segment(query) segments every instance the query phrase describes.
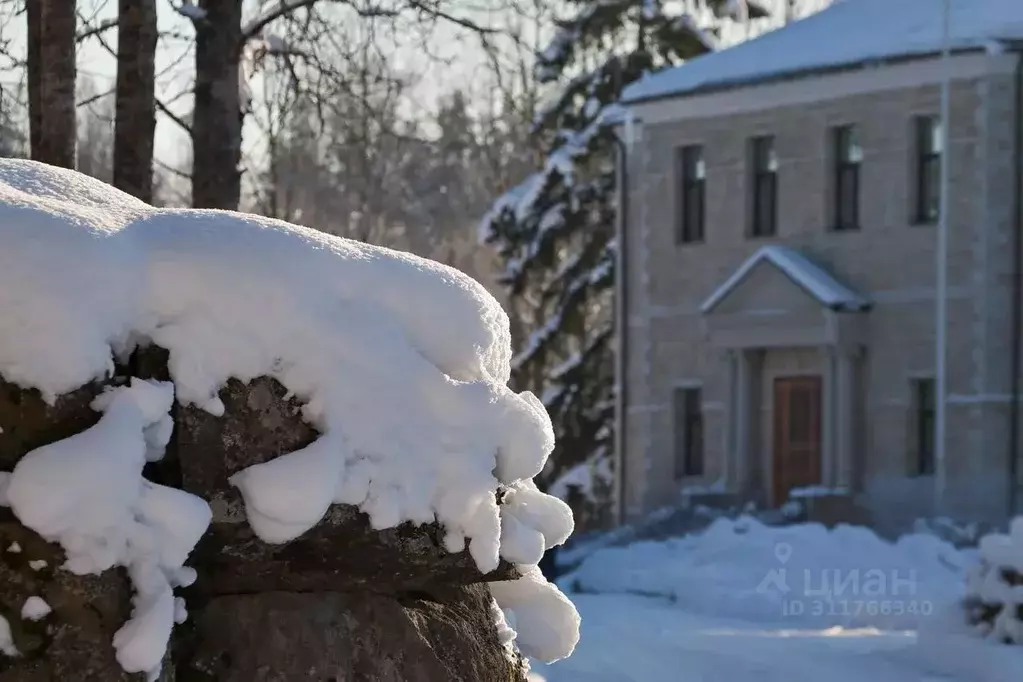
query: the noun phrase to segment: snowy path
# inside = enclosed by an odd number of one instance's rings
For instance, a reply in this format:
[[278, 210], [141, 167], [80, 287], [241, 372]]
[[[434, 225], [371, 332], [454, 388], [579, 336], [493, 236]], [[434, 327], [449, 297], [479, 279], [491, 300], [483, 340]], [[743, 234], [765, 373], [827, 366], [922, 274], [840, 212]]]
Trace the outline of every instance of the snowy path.
[[668, 604], [640, 597], [571, 595], [583, 618], [582, 638], [573, 656], [552, 666], [532, 666], [548, 682], [758, 682], [808, 682], [821, 679], [830, 682], [1007, 682], [1020, 679], [1020, 666], [1013, 673], [973, 670], [957, 675], [949, 674], [917, 649], [915, 635], [871, 630], [800, 631], [769, 630], [752, 624], [715, 620], [689, 614]]

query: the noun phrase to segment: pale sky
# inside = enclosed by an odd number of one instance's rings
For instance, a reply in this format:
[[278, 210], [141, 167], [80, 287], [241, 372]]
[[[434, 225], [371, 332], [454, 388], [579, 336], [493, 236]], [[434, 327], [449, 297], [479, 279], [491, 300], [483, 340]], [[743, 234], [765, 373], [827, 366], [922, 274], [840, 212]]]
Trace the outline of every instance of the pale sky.
[[[484, 82], [486, 60], [475, 39], [449, 25], [439, 27], [431, 37], [429, 49], [433, 56], [425, 59], [420, 45], [395, 45], [390, 52], [396, 69], [416, 73], [418, 85], [412, 90], [409, 102], [410, 114], [423, 113], [433, 109], [439, 96], [460, 88], [473, 95], [484, 97], [490, 86]], [[177, 115], [184, 116], [191, 110], [191, 98], [187, 93], [193, 81], [193, 30], [190, 22], [173, 9], [181, 0], [158, 0], [160, 30], [163, 34], [157, 52], [158, 96]], [[78, 57], [79, 74], [91, 78], [98, 93], [111, 89], [116, 68], [115, 59], [99, 40], [92, 38], [80, 45]], [[156, 151], [158, 158], [165, 163], [177, 166], [184, 161], [189, 142], [178, 126], [161, 113], [157, 125]], [[24, 54], [24, 17], [12, 17], [9, 6], [0, 7], [0, 34], [12, 40], [11, 51], [21, 59]], [[115, 17], [117, 3], [112, 0], [78, 0], [81, 11], [89, 23], [94, 25]], [[467, 8], [478, 8], [467, 15], [483, 25], [499, 26], [508, 16], [504, 14], [480, 10], [488, 0], [465, 0]], [[0, 84], [7, 88], [18, 83], [23, 74], [2, 68], [10, 63], [7, 59], [0, 61]], [[757, 28], [756, 32], [781, 24], [783, 0], [765, 0], [775, 11], [775, 17]], [[722, 43], [731, 44], [751, 36], [747, 28], [733, 27], [724, 31]], [[809, 13], [829, 4], [832, 0], [800, 0], [799, 14]], [[269, 0], [248, 0], [246, 19], [255, 15], [260, 6], [270, 4]], [[103, 33], [103, 39], [110, 48], [116, 49], [116, 28]], [[698, 7], [703, 0], [680, 0]], [[246, 139], [252, 144], [254, 130], [247, 130]], [[80, 22], [79, 31], [86, 27]]]
[[[395, 69], [416, 74], [418, 86], [412, 90], [408, 106], [416, 113], [432, 110], [438, 97], [458, 87], [466, 90], [481, 89], [480, 78], [485, 61], [477, 42], [463, 33], [446, 26], [438, 26], [430, 45], [431, 58], [423, 58], [422, 49], [411, 45], [392, 47], [391, 54]], [[194, 71], [193, 40], [194, 32], [190, 22], [175, 11], [176, 0], [159, 0], [158, 9], [160, 30], [163, 34], [157, 52], [158, 96], [172, 111], [183, 117], [191, 110], [191, 98], [187, 93], [192, 84]], [[90, 78], [98, 93], [111, 89], [116, 71], [116, 60], [98, 39], [90, 38], [79, 45], [78, 62], [79, 75]], [[171, 164], [182, 160], [181, 150], [187, 148], [187, 138], [173, 121], [159, 113], [156, 138], [157, 156], [165, 163]], [[25, 29], [23, 16], [11, 17], [10, 10], [0, 9], [0, 34], [12, 41], [11, 52], [23, 60]], [[117, 3], [112, 0], [78, 0], [81, 11], [91, 26], [115, 18]], [[14, 89], [23, 77], [23, 72], [3, 68], [11, 63], [5, 59], [0, 62], [0, 85]], [[249, 0], [245, 19], [255, 16], [260, 4], [270, 4], [263, 0]], [[116, 51], [116, 28], [103, 33], [103, 42]], [[471, 16], [480, 23], [498, 20], [476, 10]], [[79, 31], [85, 30], [85, 22], [80, 22]], [[480, 8], [483, 3], [471, 5]]]

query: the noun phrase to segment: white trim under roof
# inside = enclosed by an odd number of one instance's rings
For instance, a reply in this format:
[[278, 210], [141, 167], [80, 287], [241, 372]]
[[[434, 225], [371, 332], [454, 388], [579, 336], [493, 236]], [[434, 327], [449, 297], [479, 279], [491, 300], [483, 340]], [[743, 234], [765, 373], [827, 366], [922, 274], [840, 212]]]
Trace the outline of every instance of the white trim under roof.
[[[646, 124], [653, 124], [724, 116], [759, 111], [788, 106], [797, 106], [846, 97], [941, 83], [946, 72], [939, 57], [927, 57], [856, 68], [807, 74], [796, 78], [747, 85], [698, 94], [682, 95], [632, 104], [629, 108]], [[994, 53], [975, 51], [953, 55], [949, 61], [949, 75], [954, 80], [968, 80], [996, 74], [1012, 74], [1020, 57], [1014, 52]]]
[[795, 249], [778, 245], [770, 245], [762, 247], [739, 267], [727, 280], [704, 301], [700, 308], [701, 313], [708, 314], [737, 287], [752, 271], [757, 265], [766, 262], [774, 266], [824, 306], [830, 309], [846, 312], [867, 310], [871, 304], [869, 300], [839, 282], [823, 268]]

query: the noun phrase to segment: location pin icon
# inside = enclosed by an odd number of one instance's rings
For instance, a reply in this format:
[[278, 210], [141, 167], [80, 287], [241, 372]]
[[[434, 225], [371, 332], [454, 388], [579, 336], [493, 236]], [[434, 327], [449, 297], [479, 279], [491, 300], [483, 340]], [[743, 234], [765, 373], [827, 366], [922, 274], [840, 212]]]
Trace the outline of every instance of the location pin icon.
[[787, 543], [778, 543], [775, 547], [774, 551], [777, 559], [780, 563], [785, 564], [790, 558], [792, 554], [792, 546]]

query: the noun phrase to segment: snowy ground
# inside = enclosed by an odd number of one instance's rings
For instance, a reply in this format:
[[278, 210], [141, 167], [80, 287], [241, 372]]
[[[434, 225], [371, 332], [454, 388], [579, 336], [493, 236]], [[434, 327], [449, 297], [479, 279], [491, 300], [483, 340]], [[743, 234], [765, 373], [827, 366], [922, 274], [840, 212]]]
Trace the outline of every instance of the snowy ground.
[[576, 587], [588, 593], [569, 594], [582, 615], [582, 637], [572, 657], [549, 666], [533, 665], [535, 675], [547, 682], [824, 682], [1019, 682], [1023, 673], [1023, 648], [992, 644], [966, 632], [957, 602], [963, 596], [964, 568], [976, 560], [976, 551], [960, 551], [931, 535], [913, 534], [890, 544], [862, 528], [840, 527], [831, 531], [810, 523], [773, 529], [750, 519], [719, 519], [703, 533], [659, 542], [643, 542], [595, 551], [572, 573], [561, 580], [563, 587]]
[[839, 628], [816, 630], [765, 628], [749, 622], [724, 620], [690, 613], [657, 599], [626, 595], [571, 595], [582, 616], [582, 636], [573, 657], [549, 666], [533, 665], [534, 672], [547, 682], [814, 682], [1018, 682], [1023, 668], [1023, 653], [966, 638], [957, 639], [958, 651], [953, 656], [947, 647], [932, 647], [925, 636], [919, 644], [915, 632]]

